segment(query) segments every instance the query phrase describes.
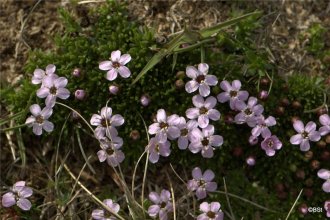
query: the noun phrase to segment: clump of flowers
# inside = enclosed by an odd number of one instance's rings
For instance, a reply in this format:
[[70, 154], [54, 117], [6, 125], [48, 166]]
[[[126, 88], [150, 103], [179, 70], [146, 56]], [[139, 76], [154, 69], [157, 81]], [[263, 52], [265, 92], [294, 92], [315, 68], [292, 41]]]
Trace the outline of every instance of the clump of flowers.
[[159, 196], [159, 194], [155, 192], [151, 192], [149, 195], [149, 199], [155, 204], [151, 205], [148, 209], [148, 212], [149, 216], [154, 217], [158, 216], [160, 220], [167, 220], [168, 218], [168, 213], [173, 211], [173, 206], [171, 197], [171, 193], [167, 190], [165, 190], [163, 189], [160, 194]]
[[198, 216], [197, 219], [198, 220], [223, 220], [224, 216], [224, 213], [222, 212], [220, 203], [216, 202], [206, 203], [208, 202], [204, 202], [200, 204], [200, 211], [203, 212], [203, 213]]
[[[109, 213], [106, 211], [102, 209], [94, 209], [92, 213], [92, 218], [96, 220], [113, 220], [118, 219], [112, 215], [114, 214]], [[114, 202], [110, 199], [106, 199], [102, 202], [114, 213], [118, 213], [120, 209], [120, 205]]]
[[198, 199], [202, 199], [206, 198], [207, 194], [207, 192], [214, 192], [217, 188], [217, 183], [211, 181], [213, 180], [215, 176], [212, 170], [207, 169], [203, 174], [201, 170], [199, 167], [197, 167], [193, 169], [192, 174], [193, 179], [188, 181], [187, 186], [188, 190], [191, 191], [196, 191], [196, 195]]
[[27, 198], [31, 196], [33, 193], [32, 189], [29, 187], [25, 186], [25, 181], [18, 181], [11, 187], [10, 192], [5, 193], [2, 197], [2, 206], [5, 207], [10, 207], [16, 204], [18, 207], [25, 211], [30, 210], [30, 209], [32, 205], [30, 201]]

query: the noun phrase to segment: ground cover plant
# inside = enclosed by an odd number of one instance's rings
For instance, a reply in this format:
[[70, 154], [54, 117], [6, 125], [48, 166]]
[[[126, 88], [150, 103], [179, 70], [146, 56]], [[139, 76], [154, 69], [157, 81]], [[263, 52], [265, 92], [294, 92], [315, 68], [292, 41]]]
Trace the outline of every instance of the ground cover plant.
[[[256, 30], [262, 27], [263, 12], [256, 11], [245, 14], [234, 14], [232, 18], [212, 27], [194, 31], [188, 27], [168, 38], [167, 43], [156, 42], [153, 32], [130, 19], [124, 3], [110, 1], [101, 7], [86, 12], [87, 25], [63, 9], [58, 9], [66, 30], [54, 37], [55, 50], [51, 52], [32, 51], [25, 67], [26, 76], [14, 87], [8, 87], [1, 90], [4, 103], [11, 114], [1, 120], [3, 134], [11, 132], [18, 144], [18, 149], [12, 149], [12, 157], [2, 167], [1, 177], [2, 193], [1, 214], [4, 218], [43, 219], [242, 219], [323, 219], [330, 215], [329, 200], [329, 142], [330, 121], [328, 113], [329, 83], [324, 76], [309, 76], [294, 74], [285, 77], [277, 74], [277, 66], [272, 60], [271, 52], [255, 44]], [[326, 52], [322, 52], [322, 27], [315, 25], [311, 31], [310, 52], [318, 56], [326, 56]], [[42, 148], [42, 153], [28, 153], [27, 149]], [[34, 169], [44, 170], [32, 176]], [[38, 164], [29, 170], [33, 160]]]

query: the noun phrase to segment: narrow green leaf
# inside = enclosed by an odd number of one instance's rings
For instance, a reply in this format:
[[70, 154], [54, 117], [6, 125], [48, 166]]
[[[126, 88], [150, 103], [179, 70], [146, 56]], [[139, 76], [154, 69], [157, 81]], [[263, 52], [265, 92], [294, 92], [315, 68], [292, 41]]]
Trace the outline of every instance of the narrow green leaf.
[[174, 53], [173, 56], [172, 69], [172, 73], [174, 71], [177, 61], [177, 53]]

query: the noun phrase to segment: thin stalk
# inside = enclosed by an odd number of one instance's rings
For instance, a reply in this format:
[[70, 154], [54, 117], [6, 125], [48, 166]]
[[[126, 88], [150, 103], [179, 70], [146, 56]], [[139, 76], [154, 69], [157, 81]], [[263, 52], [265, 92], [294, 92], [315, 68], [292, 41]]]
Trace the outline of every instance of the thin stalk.
[[224, 186], [226, 199], [227, 201], [228, 206], [230, 213], [231, 216], [233, 220], [237, 220], [236, 219], [233, 213], [232, 207], [231, 207], [229, 199], [228, 194], [226, 183], [224, 176], [223, 178]]
[[96, 173], [94, 169], [91, 164], [90, 164], [86, 155], [83, 148], [80, 138], [79, 130], [77, 128], [76, 133], [79, 147], [83, 157], [89, 168], [93, 174], [97, 174]]
[[290, 210], [286, 218], [284, 219], [287, 220], [288, 220], [290, 215], [291, 215], [291, 214], [293, 210], [301, 195], [303, 191], [303, 189], [301, 189], [301, 190], [295, 201]]

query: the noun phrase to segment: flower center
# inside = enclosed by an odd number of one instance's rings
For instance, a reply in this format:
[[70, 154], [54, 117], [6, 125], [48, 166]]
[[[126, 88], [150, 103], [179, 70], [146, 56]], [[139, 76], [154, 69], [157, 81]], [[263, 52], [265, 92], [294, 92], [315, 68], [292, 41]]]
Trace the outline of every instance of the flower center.
[[159, 144], [156, 144], [155, 149], [155, 150], [158, 154], [160, 150]]
[[267, 145], [269, 148], [273, 148], [274, 142], [271, 140], [269, 140], [267, 144]]
[[188, 129], [184, 128], [186, 129], [182, 129], [180, 132], [181, 137], [182, 136], [186, 136], [188, 133]]
[[112, 62], [112, 66], [115, 68], [119, 68], [121, 66], [119, 62]]
[[166, 207], [166, 203], [164, 202], [162, 202], [160, 206], [161, 208], [165, 208]]
[[215, 213], [211, 211], [208, 211], [206, 215], [210, 218], [213, 219], [216, 217]]
[[204, 75], [200, 75], [196, 77], [196, 80], [199, 84], [204, 82], [205, 78], [205, 76]]
[[208, 109], [204, 107], [202, 107], [199, 109], [199, 113], [202, 114], [206, 114], [208, 111]]
[[56, 95], [57, 91], [57, 88], [54, 86], [52, 86], [49, 90], [50, 94], [55, 95]]
[[161, 130], [162, 129], [166, 129], [168, 126], [168, 124], [164, 122], [161, 122], [160, 125]]
[[206, 184], [205, 180], [201, 179], [200, 179], [198, 183], [199, 187], [204, 187], [205, 183]]
[[101, 121], [101, 125], [104, 127], [110, 126], [111, 124], [109, 119], [102, 118]]
[[209, 145], [209, 141], [205, 136], [204, 138], [201, 142], [203, 146], [208, 146]]
[[308, 137], [308, 132], [304, 131], [302, 134], [302, 137], [305, 139], [309, 138]]
[[252, 113], [251, 109], [250, 108], [246, 108], [244, 111], [245, 114], [247, 115], [251, 115]]
[[237, 91], [233, 90], [232, 89], [229, 93], [230, 97], [236, 97], [238, 93]]
[[110, 147], [106, 149], [106, 152], [108, 155], [112, 155], [114, 152], [114, 150]]
[[37, 123], [41, 124], [45, 121], [44, 120], [43, 116], [39, 115], [38, 115], [35, 120], [36, 120]]

